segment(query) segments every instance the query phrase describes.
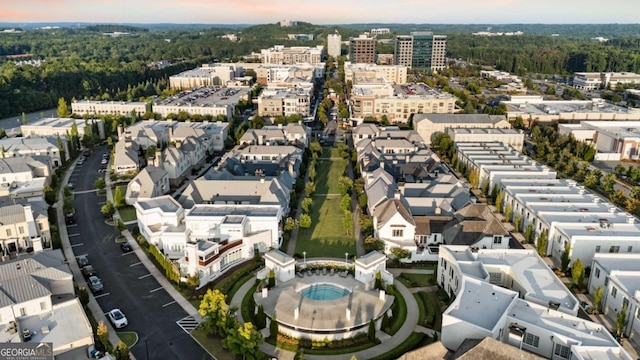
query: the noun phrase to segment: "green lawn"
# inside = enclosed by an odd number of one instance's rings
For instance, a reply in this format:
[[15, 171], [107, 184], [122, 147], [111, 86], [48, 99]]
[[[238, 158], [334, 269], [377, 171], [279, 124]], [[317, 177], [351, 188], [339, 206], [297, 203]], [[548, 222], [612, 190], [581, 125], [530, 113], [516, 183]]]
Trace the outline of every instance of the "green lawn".
[[345, 235], [342, 223], [343, 213], [340, 207], [340, 200], [339, 196], [333, 196], [328, 198], [320, 197], [314, 198], [314, 203], [311, 210], [312, 226], [307, 229], [300, 228], [298, 235], [295, 252], [301, 254], [305, 250], [308, 258], [315, 257], [331, 257], [344, 258], [345, 251], [351, 254], [355, 254], [355, 242], [352, 235]]
[[[342, 226], [343, 212], [340, 207], [340, 195], [323, 196], [326, 194], [338, 194], [338, 179], [342, 176], [347, 165], [346, 160], [318, 160], [315, 183], [317, 196], [313, 197], [314, 202], [311, 209], [312, 226], [307, 229], [300, 228], [298, 235], [295, 253], [302, 254], [305, 250], [308, 257], [332, 257], [343, 258], [345, 253], [355, 254], [355, 243], [353, 235], [346, 235]], [[333, 150], [324, 149], [323, 157], [333, 156]]]
[[138, 340], [138, 336], [136, 332], [117, 332], [117, 335], [122, 342], [129, 347], [133, 346]]
[[137, 219], [136, 215], [136, 211], [134, 207], [132, 206], [124, 206], [126, 207], [119, 208], [118, 211], [123, 222], [134, 221]]
[[220, 337], [209, 336], [199, 327], [191, 332], [191, 336], [216, 358], [218, 360], [234, 360], [236, 359], [234, 355], [222, 348], [222, 343]]
[[419, 325], [425, 326], [425, 327], [433, 329], [437, 331], [441, 331], [442, 321], [442, 303], [438, 296], [437, 292], [420, 292], [414, 295], [417, 302], [418, 300], [419, 307], [424, 308], [424, 317], [420, 319]]
[[398, 279], [399, 280], [408, 287], [426, 287], [430, 286], [435, 285], [434, 276], [433, 274], [422, 274], [406, 273], [402, 273]]

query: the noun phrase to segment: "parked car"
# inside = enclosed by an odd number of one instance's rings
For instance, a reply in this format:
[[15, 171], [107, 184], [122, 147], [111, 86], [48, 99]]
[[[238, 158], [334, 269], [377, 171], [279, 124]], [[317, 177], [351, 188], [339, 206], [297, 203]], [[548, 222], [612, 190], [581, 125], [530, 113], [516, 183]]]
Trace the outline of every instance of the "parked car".
[[87, 266], [82, 267], [82, 273], [85, 278], [88, 278], [92, 276], [96, 276], [97, 274], [96, 270], [91, 265], [87, 265]]
[[103, 284], [100, 278], [96, 276], [90, 276], [88, 280], [88, 284], [90, 289], [94, 294], [103, 291]]
[[73, 183], [69, 183], [65, 186], [68, 186], [66, 187], [72, 190], [74, 189], [74, 185]]
[[101, 161], [101, 165], [105, 165], [108, 164], [108, 160], [107, 158], [103, 158]]
[[67, 225], [71, 225], [76, 223], [75, 214], [74, 212], [70, 212], [65, 214], [65, 222]]
[[128, 241], [126, 242], [120, 243], [121, 250], [126, 253], [131, 252], [133, 250], [130, 243]]
[[109, 319], [115, 328], [118, 329], [122, 328], [128, 325], [128, 321], [126, 317], [122, 312], [120, 309], [113, 309], [107, 313], [107, 315]]
[[80, 255], [82, 256], [77, 256], [76, 259], [77, 262], [79, 267], [82, 268], [90, 264], [88, 257], [85, 255]]
[[77, 165], [83, 165], [84, 161], [84, 157], [80, 158], [77, 162]]

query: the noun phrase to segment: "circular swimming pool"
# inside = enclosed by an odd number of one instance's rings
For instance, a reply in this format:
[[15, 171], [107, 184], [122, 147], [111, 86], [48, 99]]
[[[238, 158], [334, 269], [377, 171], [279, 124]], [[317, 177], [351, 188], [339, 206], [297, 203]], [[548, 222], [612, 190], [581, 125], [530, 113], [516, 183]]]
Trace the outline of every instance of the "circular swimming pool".
[[344, 288], [335, 285], [329, 284], [314, 284], [301, 290], [300, 293], [302, 296], [313, 300], [333, 300], [338, 299], [347, 295], [351, 292]]

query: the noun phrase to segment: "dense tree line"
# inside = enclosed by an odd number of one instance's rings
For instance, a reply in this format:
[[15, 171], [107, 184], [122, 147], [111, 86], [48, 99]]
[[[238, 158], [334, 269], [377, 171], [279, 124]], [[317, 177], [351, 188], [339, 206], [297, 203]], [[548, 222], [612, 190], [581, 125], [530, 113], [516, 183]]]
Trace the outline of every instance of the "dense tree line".
[[539, 36], [482, 37], [466, 34], [456, 34], [449, 36], [447, 47], [448, 55], [455, 58], [460, 58], [485, 65], [493, 65], [500, 69], [519, 74], [531, 73], [554, 74], [569, 74], [582, 71], [594, 72], [607, 71], [621, 71], [640, 72], [640, 38], [627, 38], [601, 43], [588, 39], [575, 39], [561, 37]]

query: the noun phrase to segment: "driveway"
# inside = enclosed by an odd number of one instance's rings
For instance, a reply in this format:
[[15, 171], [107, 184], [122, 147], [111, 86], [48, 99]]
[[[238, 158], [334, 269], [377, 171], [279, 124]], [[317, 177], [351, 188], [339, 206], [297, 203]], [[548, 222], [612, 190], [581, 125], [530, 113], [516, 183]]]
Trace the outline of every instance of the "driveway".
[[177, 322], [189, 316], [160, 285], [142, 264], [134, 252], [123, 254], [115, 239], [119, 232], [113, 227], [105, 224], [100, 208], [106, 202], [106, 196], [94, 193], [94, 184], [99, 175], [97, 170], [100, 166], [101, 154], [107, 149], [101, 146], [81, 165], [76, 165], [68, 181], [75, 184], [73, 204], [76, 211], [77, 224], [67, 226], [70, 242], [76, 256], [86, 254], [104, 284], [104, 291], [96, 296], [96, 300], [104, 312], [114, 308], [120, 308], [128, 318], [129, 325], [121, 331], [134, 331], [138, 333], [140, 341], [130, 350], [138, 360], [157, 359], [212, 359]]

